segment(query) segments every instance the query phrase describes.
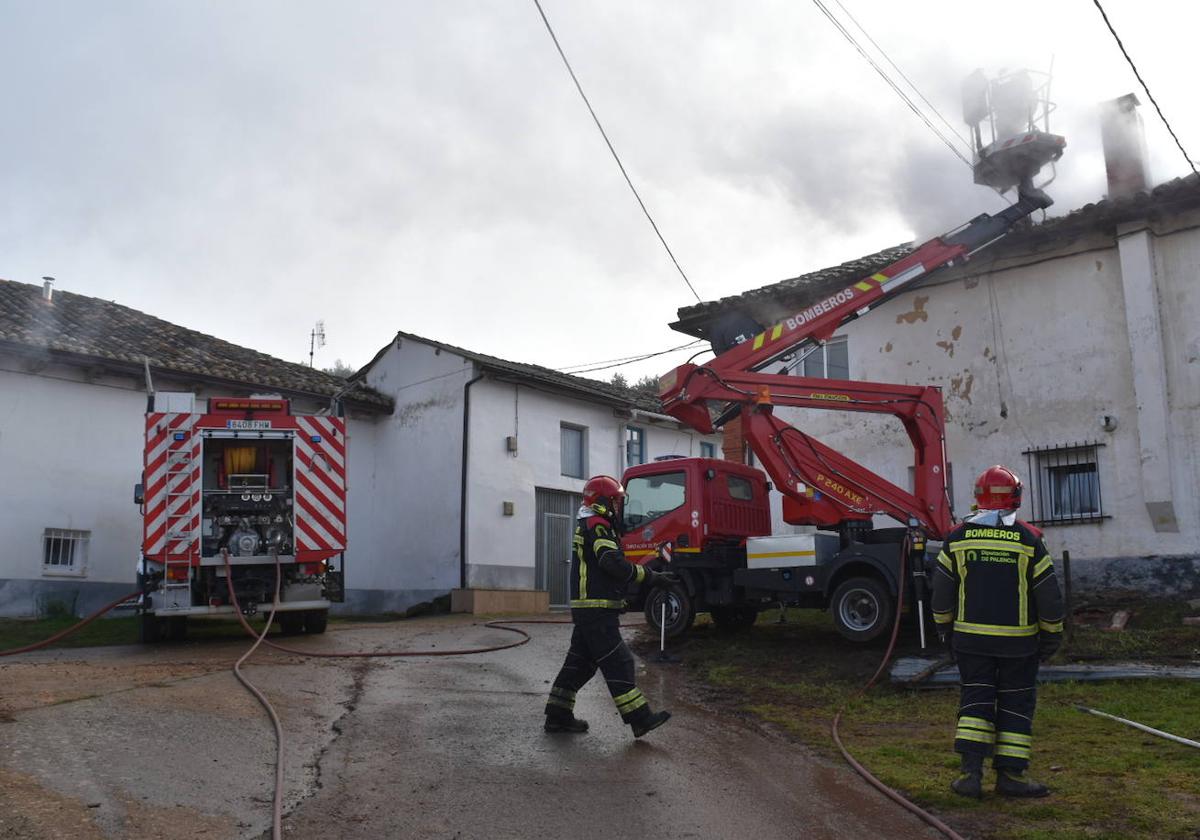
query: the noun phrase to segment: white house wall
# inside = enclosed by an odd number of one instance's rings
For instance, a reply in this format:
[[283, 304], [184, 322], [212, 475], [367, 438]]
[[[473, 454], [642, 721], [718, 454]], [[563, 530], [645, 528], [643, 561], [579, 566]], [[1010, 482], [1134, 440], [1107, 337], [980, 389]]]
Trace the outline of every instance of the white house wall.
[[[1200, 230], [1152, 237], [1169, 407], [1171, 490], [1179, 532], [1156, 530], [1146, 507], [1139, 425], [1120, 259], [1115, 245], [985, 274], [938, 282], [904, 293], [839, 331], [848, 336], [851, 379], [942, 386], [947, 416], [947, 455], [952, 466], [956, 514], [968, 511], [974, 476], [995, 462], [1010, 465], [1028, 481], [1025, 449], [1097, 440], [1103, 509], [1111, 517], [1098, 524], [1047, 525], [1046, 542], [1055, 554], [1068, 549], [1081, 578], [1102, 586], [1143, 585], [1150, 577], [1167, 588], [1187, 585], [1176, 577], [1192, 575], [1200, 531], [1196, 445], [1200, 437], [1200, 297], [1195, 280], [1200, 260]], [[797, 425], [907, 490], [913, 449], [899, 422], [880, 416], [838, 412], [796, 411]], [[1116, 416], [1117, 428], [1105, 432], [1101, 417]]]
[[347, 502], [353, 512], [347, 567], [347, 612], [399, 611], [447, 593], [460, 585], [460, 500], [464, 385], [473, 377], [474, 365], [463, 357], [413, 340], [397, 340], [374, 364], [365, 379], [368, 385], [395, 399], [395, 413], [376, 422], [370, 447], [360, 445], [351, 456], [351, 487]]
[[[472, 588], [535, 589], [535, 557], [536, 551], [535, 492], [540, 488], [581, 494], [585, 479], [561, 475], [560, 429], [563, 424], [584, 428], [586, 445], [585, 475], [608, 474], [620, 478], [625, 468], [625, 427], [632, 424], [644, 429], [648, 461], [661, 455], [699, 456], [699, 435], [646, 417], [621, 417], [612, 407], [521, 384], [485, 379], [471, 388], [470, 477], [468, 492], [468, 583]], [[505, 443], [508, 436], [517, 437], [517, 452], [509, 452]], [[512, 502], [513, 515], [504, 515], [504, 502]], [[707, 437], [707, 441], [719, 447], [719, 437]]]
[[[20, 372], [23, 364], [0, 357], [0, 391], [0, 473], [5, 499], [0, 515], [0, 616], [28, 616], [58, 608], [82, 614], [133, 590], [141, 540], [141, 518], [133, 501], [133, 487], [140, 480], [146, 396], [127, 381], [98, 379], [89, 384], [72, 368], [42, 368], [38, 373]], [[89, 532], [85, 564], [76, 575], [43, 573], [43, 536], [47, 527]]]

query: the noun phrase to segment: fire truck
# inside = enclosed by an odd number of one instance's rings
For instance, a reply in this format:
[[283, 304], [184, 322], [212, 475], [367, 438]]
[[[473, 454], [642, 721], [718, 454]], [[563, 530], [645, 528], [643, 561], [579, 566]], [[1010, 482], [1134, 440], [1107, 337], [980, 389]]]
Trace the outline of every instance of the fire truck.
[[289, 400], [277, 397], [219, 397], [200, 401], [192, 393], [162, 392], [150, 394], [145, 423], [143, 480], [134, 491], [145, 524], [137, 579], [142, 592], [139, 603], [142, 641], [185, 637], [188, 618], [231, 616], [230, 581], [240, 609], [248, 615], [274, 602], [277, 566], [281, 575], [277, 619], [284, 633], [324, 633], [331, 603], [343, 600], [346, 533], [346, 442], [343, 416], [293, 415]]
[[[676, 573], [679, 584], [642, 593], [635, 601], [657, 631], [665, 621], [668, 636], [685, 632], [698, 612], [708, 612], [717, 624], [737, 627], [753, 624], [760, 609], [771, 603], [828, 608], [841, 635], [856, 641], [871, 641], [891, 627], [900, 587], [921, 612], [929, 569], [926, 546], [948, 534], [953, 518], [946, 486], [945, 417], [940, 388], [926, 385], [888, 384], [791, 375], [841, 327], [939, 270], [965, 261], [1053, 202], [1033, 180], [1040, 169], [1061, 157], [1066, 140], [1036, 125], [1037, 112], [1049, 113], [1049, 102], [1037, 102], [1027, 74], [1018, 73], [988, 83], [977, 74], [969, 78], [964, 103], [967, 122], [974, 124], [976, 182], [1003, 190], [1016, 186], [1018, 200], [996, 215], [982, 214], [959, 228], [920, 245], [900, 259], [767, 327], [737, 312], [727, 313], [708, 330], [715, 358], [704, 364], [685, 363], [659, 379], [662, 410], [705, 435], [738, 418], [745, 440], [766, 471], [717, 459], [670, 459], [630, 468], [624, 475], [626, 491], [623, 549], [631, 559]], [[901, 422], [913, 446], [914, 490], [904, 490], [787, 422], [776, 411], [780, 407], [890, 414]], [[772, 537], [768, 492], [781, 492], [783, 521], [815, 528], [813, 533]], [[993, 142], [984, 145], [979, 123], [991, 115]], [[893, 519], [899, 527], [873, 527], [877, 515]]]

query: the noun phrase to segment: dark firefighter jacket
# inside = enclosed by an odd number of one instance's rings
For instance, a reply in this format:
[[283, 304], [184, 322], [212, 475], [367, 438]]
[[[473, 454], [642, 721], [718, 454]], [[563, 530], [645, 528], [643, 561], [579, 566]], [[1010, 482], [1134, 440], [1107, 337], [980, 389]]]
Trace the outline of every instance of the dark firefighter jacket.
[[1039, 634], [1060, 634], [1063, 630], [1064, 607], [1053, 564], [1038, 531], [1017, 519], [1013, 525], [983, 525], [966, 522], [956, 527], [947, 537], [934, 574], [932, 610], [938, 626], [953, 624], [954, 649], [969, 653], [1007, 657], [1035, 656], [1039, 647]]
[[626, 608], [624, 597], [628, 584], [644, 580], [646, 573], [644, 567], [625, 561], [617, 536], [609, 522], [599, 515], [578, 519], [573, 541], [570, 608], [574, 609], [609, 609], [620, 610]]

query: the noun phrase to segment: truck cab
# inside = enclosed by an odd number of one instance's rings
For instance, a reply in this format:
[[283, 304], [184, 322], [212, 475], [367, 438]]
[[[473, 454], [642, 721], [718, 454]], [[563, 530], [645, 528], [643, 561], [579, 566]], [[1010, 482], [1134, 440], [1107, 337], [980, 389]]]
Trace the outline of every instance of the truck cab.
[[698, 612], [708, 612], [715, 624], [735, 629], [752, 625], [763, 607], [782, 604], [831, 610], [837, 631], [852, 641], [872, 641], [887, 630], [893, 618], [900, 577], [900, 555], [908, 532], [906, 528], [860, 528], [850, 532], [771, 535], [770, 493], [773, 489], [765, 474], [756, 468], [721, 459], [669, 457], [628, 469], [622, 478], [626, 491], [622, 544], [627, 559], [678, 575], [678, 586], [642, 591], [633, 603], [657, 630], [664, 623], [669, 637], [687, 631]]

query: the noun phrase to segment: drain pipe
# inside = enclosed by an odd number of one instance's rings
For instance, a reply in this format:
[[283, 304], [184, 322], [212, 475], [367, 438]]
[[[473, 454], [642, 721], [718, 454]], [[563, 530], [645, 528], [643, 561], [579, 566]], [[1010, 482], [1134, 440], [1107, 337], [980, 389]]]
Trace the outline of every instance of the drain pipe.
[[464, 397], [462, 443], [462, 459], [460, 511], [460, 589], [465, 590], [467, 586], [467, 498], [468, 476], [469, 438], [470, 410], [470, 390], [471, 386], [485, 377], [485, 373], [481, 372], [464, 384]]

